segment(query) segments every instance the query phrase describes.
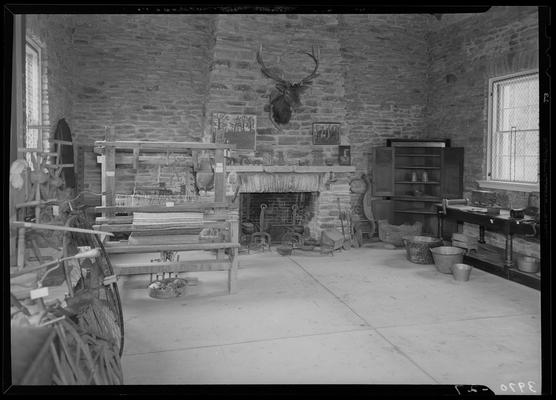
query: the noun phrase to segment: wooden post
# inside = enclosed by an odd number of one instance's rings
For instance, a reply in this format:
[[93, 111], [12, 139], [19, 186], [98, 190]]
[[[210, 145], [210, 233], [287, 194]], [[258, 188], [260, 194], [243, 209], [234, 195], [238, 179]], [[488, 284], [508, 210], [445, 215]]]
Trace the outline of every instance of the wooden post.
[[21, 14], [14, 14], [13, 19], [14, 23], [13, 27], [12, 72], [11, 124], [10, 143], [10, 165], [18, 158], [24, 158], [24, 154], [17, 149], [25, 147], [24, 138], [25, 123], [24, 100], [25, 82], [24, 77], [26, 52], [25, 51], [25, 16]]
[[485, 244], [485, 227], [483, 225], [479, 225], [479, 237], [478, 242], [482, 244]]
[[17, 257], [17, 269], [20, 270], [24, 267], [25, 249], [25, 227], [20, 227], [18, 230], [18, 239], [17, 252], [18, 250]]
[[225, 198], [225, 166], [224, 149], [215, 149], [215, 172], [214, 176], [215, 198], [215, 202], [224, 202]]
[[505, 255], [504, 266], [508, 269], [513, 267], [513, 234], [509, 232], [509, 228], [508, 227], [505, 237]]
[[[101, 156], [97, 156], [97, 163], [101, 163], [101, 205], [105, 207], [106, 205], [106, 195], [105, 197], [106, 189], [106, 182], [105, 178], [106, 174], [106, 170], [105, 155], [99, 155]], [[107, 217], [107, 213], [106, 211], [102, 211], [102, 217], [105, 218]]]
[[[228, 290], [230, 294], [235, 292], [237, 288], [237, 271], [239, 266], [238, 253], [238, 248], [231, 248], [231, 264], [230, 269], [228, 272]], [[239, 239], [238, 234], [239, 234], [238, 211], [234, 209], [235, 210], [229, 210], [230, 222], [230, 239], [232, 243], [238, 243]]]
[[[114, 205], [115, 179], [115, 154], [116, 150], [114, 145], [110, 145], [106, 145], [104, 160], [105, 174], [105, 205], [109, 207]], [[109, 209], [107, 212], [107, 216], [109, 217], [113, 216], [113, 210]]]
[[231, 267], [228, 273], [228, 290], [229, 294], [235, 293], [237, 290], [237, 271], [239, 266], [238, 255], [238, 248], [231, 249], [232, 254], [231, 259]]
[[[40, 202], [41, 200], [40, 190], [41, 184], [42, 183], [38, 182], [34, 185], [36, 185], [35, 198], [36, 201]], [[35, 208], [35, 222], [38, 223], [40, 222], [40, 207], [38, 204]], [[42, 158], [40, 161], [39, 158], [39, 154], [37, 151], [36, 155], [37, 163], [39, 170], [41, 164]], [[41, 147], [41, 142], [39, 137], [39, 150]]]
[[[139, 148], [135, 148], [134, 150], [133, 148], [133, 161], [132, 168], [136, 170], [138, 169], [138, 165], [139, 151], [140, 150]], [[137, 171], [136, 172], [137, 174]]]

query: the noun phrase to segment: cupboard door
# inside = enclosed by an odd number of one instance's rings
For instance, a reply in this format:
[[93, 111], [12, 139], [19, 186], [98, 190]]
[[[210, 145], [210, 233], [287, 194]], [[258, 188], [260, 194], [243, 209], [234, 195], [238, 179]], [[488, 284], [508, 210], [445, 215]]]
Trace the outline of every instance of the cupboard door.
[[374, 159], [372, 174], [373, 178], [372, 187], [374, 196], [393, 196], [393, 147], [378, 147], [373, 149], [373, 161]]
[[461, 198], [463, 194], [463, 155], [464, 157], [463, 148], [443, 148], [441, 155], [441, 194], [443, 198], [453, 199], [454, 198]]
[[373, 215], [376, 221], [385, 220], [392, 224], [394, 214], [393, 213], [393, 204], [392, 200], [378, 199], [372, 199], [372, 207]]

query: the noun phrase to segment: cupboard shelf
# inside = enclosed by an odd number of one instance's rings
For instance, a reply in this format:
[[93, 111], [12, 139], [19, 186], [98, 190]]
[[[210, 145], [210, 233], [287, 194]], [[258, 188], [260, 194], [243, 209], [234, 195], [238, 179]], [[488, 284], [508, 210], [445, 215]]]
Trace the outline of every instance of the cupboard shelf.
[[394, 213], [399, 213], [416, 214], [435, 215], [437, 214], [436, 211], [432, 211], [428, 209], [408, 209], [404, 210], [394, 210]]
[[443, 200], [439, 197], [429, 196], [413, 196], [405, 195], [407, 196], [401, 195], [395, 195], [394, 197], [393, 195], [393, 200], [413, 201], [428, 202], [440, 202]]
[[[413, 141], [407, 145], [400, 143], [394, 146], [377, 147], [373, 149], [373, 164], [368, 167], [373, 174], [372, 187], [374, 198], [381, 197], [380, 204], [378, 219], [388, 219], [390, 223], [395, 225], [419, 222], [423, 223], [423, 233], [437, 234], [438, 228], [438, 217], [432, 204], [441, 202], [443, 198], [461, 198], [463, 194], [463, 148], [431, 146], [429, 142]], [[426, 183], [422, 181], [421, 173], [428, 176]], [[413, 181], [415, 175], [419, 180]]]
[[395, 155], [401, 157], [440, 157], [440, 154], [416, 154], [415, 153], [409, 154], [404, 154], [406, 153], [401, 154], [399, 153]]
[[395, 169], [441, 169], [441, 167], [437, 166], [395, 166]]
[[429, 181], [425, 182], [421, 181], [396, 181], [395, 184], [421, 184], [434, 185], [438, 185], [441, 183], [438, 181]]

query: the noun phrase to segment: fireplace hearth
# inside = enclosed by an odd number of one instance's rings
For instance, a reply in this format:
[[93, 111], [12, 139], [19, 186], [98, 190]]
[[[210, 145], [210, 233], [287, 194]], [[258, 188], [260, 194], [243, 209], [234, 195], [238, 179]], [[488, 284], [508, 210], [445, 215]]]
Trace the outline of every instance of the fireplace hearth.
[[234, 192], [239, 196], [240, 242], [249, 243], [251, 233], [258, 232], [262, 204], [266, 205], [264, 230], [271, 235], [272, 245], [279, 244], [284, 233], [293, 230], [302, 233], [304, 237], [319, 241], [324, 230], [335, 229], [341, 231], [340, 212], [351, 213], [352, 196], [360, 196], [350, 193], [350, 181], [355, 168], [351, 166], [249, 166], [229, 167], [237, 175], [229, 184], [227, 191], [231, 196]]
[[253, 230], [257, 232], [261, 231], [260, 221], [261, 211], [261, 205], [267, 205], [264, 208], [264, 219], [262, 231], [269, 233], [273, 243], [279, 242], [285, 233], [292, 231], [299, 233], [305, 233], [309, 237], [309, 230], [308, 225], [314, 215], [314, 207], [315, 201], [318, 197], [318, 192], [267, 192], [263, 193], [242, 193], [240, 197], [240, 225], [242, 228], [242, 234], [246, 241]]

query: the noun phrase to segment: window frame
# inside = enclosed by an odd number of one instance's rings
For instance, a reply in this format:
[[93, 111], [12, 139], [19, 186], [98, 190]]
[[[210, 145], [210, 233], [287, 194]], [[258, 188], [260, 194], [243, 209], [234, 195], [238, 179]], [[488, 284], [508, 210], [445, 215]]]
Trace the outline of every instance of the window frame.
[[[43, 109], [42, 77], [43, 69], [42, 60], [42, 48], [40, 44], [30, 36], [26, 36], [25, 41], [25, 60], [27, 60], [27, 46], [31, 47], [37, 54], [37, 66], [38, 104], [37, 111], [38, 115], [37, 120], [37, 129], [38, 133], [37, 144], [41, 148], [43, 139], [42, 134], [43, 112], [42, 107]], [[25, 134], [23, 147], [27, 148], [27, 133], [29, 126], [29, 122], [27, 119], [27, 110], [25, 113]], [[27, 96], [27, 90], [25, 89], [25, 106], [26, 110], [29, 103]], [[27, 85], [26, 66], [26, 62], [25, 63], [25, 88]]]
[[[530, 191], [539, 191], [540, 185], [540, 181], [535, 183], [517, 182], [503, 181], [492, 179], [491, 174], [492, 174], [493, 148], [493, 136], [494, 132], [493, 125], [494, 114], [493, 110], [494, 90], [495, 84], [505, 80], [535, 75], [540, 79], [538, 69], [533, 69], [496, 77], [490, 78], [488, 84], [487, 135], [487, 146], [486, 169], [486, 179], [478, 181], [479, 186], [483, 188], [501, 189], [508, 190], [529, 192]], [[540, 162], [540, 151], [539, 153], [539, 164]], [[539, 136], [540, 134], [540, 126], [539, 128]], [[539, 99], [540, 101], [540, 92]]]

